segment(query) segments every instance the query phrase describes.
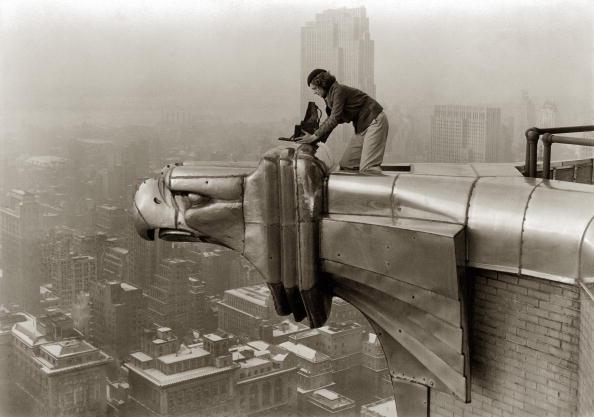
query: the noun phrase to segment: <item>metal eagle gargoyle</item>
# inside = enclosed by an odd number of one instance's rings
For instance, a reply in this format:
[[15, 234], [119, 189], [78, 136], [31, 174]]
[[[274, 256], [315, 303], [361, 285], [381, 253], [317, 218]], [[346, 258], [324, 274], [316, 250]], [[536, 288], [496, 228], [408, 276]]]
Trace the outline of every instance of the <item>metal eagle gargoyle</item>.
[[464, 402], [470, 402], [469, 291], [472, 271], [477, 268], [553, 280], [571, 284], [594, 277], [594, 227], [590, 226], [594, 211], [594, 191], [591, 186], [523, 177], [511, 164], [411, 164], [402, 171], [387, 172], [376, 177], [337, 172], [330, 174], [309, 145], [289, 145], [266, 152], [256, 168], [236, 165], [199, 164], [167, 166], [156, 179], [150, 179], [141, 184], [135, 198], [134, 210], [137, 232], [146, 239], [154, 239], [156, 231], [161, 239], [189, 242], [201, 241], [219, 244], [239, 252], [256, 267], [270, 288], [278, 315], [293, 315], [298, 322], [306, 317], [311, 327], [323, 326], [328, 317], [332, 296], [339, 296], [361, 310], [375, 330], [388, 360], [399, 416], [427, 415], [430, 390], [450, 393]]

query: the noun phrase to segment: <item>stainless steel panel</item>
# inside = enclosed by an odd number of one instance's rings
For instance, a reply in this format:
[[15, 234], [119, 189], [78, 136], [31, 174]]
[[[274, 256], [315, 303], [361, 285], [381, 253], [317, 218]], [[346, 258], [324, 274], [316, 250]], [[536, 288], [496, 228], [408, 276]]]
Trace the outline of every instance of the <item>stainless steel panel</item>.
[[[396, 299], [406, 302], [419, 309], [449, 323], [454, 326], [460, 326], [461, 319], [460, 312], [460, 306], [458, 301], [441, 295], [426, 289], [383, 275], [349, 265], [326, 260], [322, 261], [322, 271], [336, 276], [343, 277], [375, 289]], [[459, 328], [455, 333], [461, 332]]]
[[378, 337], [386, 357], [392, 381], [397, 380], [405, 380], [412, 381], [442, 392], [450, 393], [450, 389], [432, 373], [415, 357], [400, 344], [396, 341], [380, 326], [369, 317], [367, 318]]
[[580, 255], [580, 269], [579, 278], [584, 282], [590, 284], [594, 283], [594, 216], [584, 233], [581, 244]]
[[477, 177], [477, 174], [470, 164], [439, 163], [416, 163], [412, 165], [411, 173], [417, 175], [445, 176], [452, 177], [469, 177], [473, 178]]
[[269, 158], [263, 158], [257, 170], [246, 178], [244, 184], [244, 214], [246, 222], [254, 222], [263, 223], [271, 225], [279, 223], [279, 183], [277, 161]]
[[223, 176], [219, 177], [209, 176], [197, 176], [195, 172], [188, 176], [187, 173], [181, 173], [179, 169], [188, 167], [175, 167], [169, 176], [169, 188], [174, 192], [182, 192], [202, 194], [214, 199], [234, 200], [241, 198], [243, 191], [243, 186], [244, 176]]
[[393, 379], [392, 381], [395, 397], [397, 415], [407, 417], [427, 417], [429, 413], [430, 400], [429, 389], [427, 386], [405, 380], [397, 379]]
[[[538, 277], [572, 283], [578, 276], [579, 261], [578, 256], [582, 237], [594, 213], [594, 196], [590, 186], [552, 181], [545, 181], [534, 192], [528, 206], [524, 228], [521, 265], [521, 273]], [[577, 190], [590, 187], [589, 192], [567, 192], [572, 189]]]
[[178, 221], [178, 228], [185, 230], [192, 230], [201, 236], [206, 236], [210, 238], [208, 241], [212, 243], [218, 243], [241, 252], [243, 249], [244, 239], [243, 206], [241, 202], [223, 202], [214, 202], [204, 206], [194, 207], [190, 207], [181, 213], [180, 218], [183, 217], [185, 224]]
[[[376, 303], [372, 300], [368, 300], [366, 296], [360, 293], [353, 291], [347, 287], [337, 286], [335, 290], [336, 295], [346, 300], [355, 306], [378, 325], [382, 329], [382, 333], [386, 333], [395, 341], [399, 344], [440, 381], [453, 393], [461, 399], [466, 398], [466, 382], [465, 377], [450, 366], [441, 358], [430, 350], [422, 343], [396, 326], [390, 315], [386, 315], [386, 312], [375, 308]], [[429, 381], [429, 385], [436, 385], [435, 381]], [[392, 363], [390, 363], [391, 369], [397, 372], [398, 368], [392, 368]]]
[[520, 257], [523, 221], [525, 212], [530, 196], [534, 189], [542, 180], [538, 179], [518, 178], [482, 178], [477, 181], [473, 191], [468, 214], [468, 258], [469, 266], [492, 269], [514, 273], [518, 273], [520, 268]]
[[394, 183], [397, 177], [387, 176], [378, 177], [374, 176], [332, 174], [329, 179], [327, 188], [328, 196], [328, 213], [349, 214], [357, 214], [392, 217], [392, 194]]
[[[458, 300], [458, 287], [457, 278], [445, 280], [445, 277], [456, 277], [456, 250], [453, 237], [462, 231], [462, 226], [449, 224], [451, 236], [445, 236], [419, 230], [404, 228], [401, 222], [388, 220], [382, 225], [371, 224], [370, 220], [377, 222], [383, 219], [378, 217], [354, 216], [338, 216], [344, 220], [323, 219], [321, 225], [320, 257], [324, 259], [346, 264], [396, 278], [402, 281], [425, 288], [450, 298]], [[423, 225], [430, 231], [438, 224], [434, 222], [415, 221], [416, 228], [421, 229]]]
[[163, 178], [162, 176], [157, 179], [148, 179], [143, 182], [136, 193], [134, 203], [134, 212], [135, 226], [138, 233], [146, 239], [150, 238], [154, 234], [154, 230], [160, 228], [166, 228], [173, 229], [177, 227], [177, 217], [178, 213], [176, 205], [172, 195], [163, 183]]
[[471, 165], [479, 177], [523, 177], [519, 170], [513, 164], [497, 163], [472, 163]]
[[245, 226], [245, 247], [243, 256], [255, 266], [267, 283], [281, 283], [280, 258], [280, 225], [268, 225], [253, 223], [247, 223]]
[[285, 288], [298, 287], [297, 256], [298, 258], [297, 247], [298, 244], [296, 211], [295, 202], [295, 190], [293, 165], [292, 156], [288, 152], [282, 156], [279, 162], [280, 196], [281, 209], [280, 210], [281, 236], [281, 271], [282, 281]]
[[[350, 280], [339, 277], [333, 277], [334, 288], [340, 288], [341, 294], [348, 293], [350, 298], [339, 296], [349, 303], [353, 297], [365, 306], [364, 313], [371, 315], [378, 311], [389, 320], [399, 335], [404, 334], [416, 340], [423, 345], [425, 349], [435, 354], [450, 367], [460, 373], [464, 371], [464, 358], [462, 354], [462, 333], [459, 326], [454, 326], [427, 314], [413, 306], [394, 298], [390, 295]], [[448, 334], [447, 341], [442, 340], [431, 331], [435, 328], [441, 335]]]
[[405, 217], [464, 224], [466, 220], [467, 205], [475, 178], [461, 177], [450, 177], [401, 174], [395, 184], [393, 200], [395, 217]]

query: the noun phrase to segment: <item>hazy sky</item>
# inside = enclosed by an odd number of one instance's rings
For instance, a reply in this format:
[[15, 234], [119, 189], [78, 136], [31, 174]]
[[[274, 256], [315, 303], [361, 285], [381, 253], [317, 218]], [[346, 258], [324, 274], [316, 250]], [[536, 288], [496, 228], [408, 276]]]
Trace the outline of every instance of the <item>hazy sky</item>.
[[583, 103], [576, 107], [583, 108], [591, 96], [594, 3], [586, 1], [519, 0], [511, 1], [416, 0], [392, 1], [168, 1], [0, 0], [2, 97], [8, 111], [18, 105], [35, 106], [57, 99], [72, 106], [101, 97], [142, 97], [149, 103], [184, 102], [239, 118], [254, 114], [260, 119], [295, 116], [299, 101], [300, 53], [300, 27], [327, 8], [367, 6], [371, 36], [375, 40], [377, 97], [385, 104], [491, 103], [517, 101], [523, 88], [533, 96], [556, 99], [559, 104]]

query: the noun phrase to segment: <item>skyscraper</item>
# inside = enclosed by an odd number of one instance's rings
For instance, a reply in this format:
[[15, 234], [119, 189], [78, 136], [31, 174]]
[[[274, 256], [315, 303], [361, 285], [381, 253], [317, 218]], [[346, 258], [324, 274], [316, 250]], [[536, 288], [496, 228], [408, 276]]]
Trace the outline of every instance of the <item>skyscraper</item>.
[[191, 274], [192, 262], [180, 259], [163, 259], [159, 265], [151, 283], [146, 290], [145, 294], [147, 305], [147, 323], [170, 328], [182, 338], [190, 328], [190, 312], [191, 304], [190, 283], [189, 278]]
[[60, 298], [60, 307], [66, 310], [71, 310], [72, 306], [76, 301], [78, 294], [89, 291], [89, 283], [96, 280], [97, 275], [95, 258], [87, 255], [77, 255], [70, 253], [65, 256], [52, 259], [50, 266], [51, 279], [54, 293]]
[[[364, 7], [352, 8], [329, 9], [317, 14], [314, 21], [307, 22], [301, 29], [301, 72], [300, 76], [301, 96], [300, 111], [303, 112], [308, 102], [314, 100], [314, 95], [306, 84], [306, 79], [309, 72], [315, 68], [323, 68], [328, 70], [337, 77], [337, 81], [359, 89], [374, 97], [376, 93], [374, 75], [374, 41], [370, 38], [369, 27], [369, 21]], [[343, 128], [340, 135], [345, 139], [349, 136], [352, 129]]]
[[40, 235], [40, 210], [35, 195], [21, 190], [12, 190], [9, 195], [6, 204], [0, 207], [1, 254], [0, 259], [3, 271], [2, 281], [0, 283], [0, 303], [17, 303], [24, 309], [30, 312], [36, 312], [39, 307], [40, 297], [41, 246]]
[[431, 154], [433, 161], [438, 162], [458, 163], [467, 162], [493, 162], [497, 154], [497, 148], [501, 139], [501, 109], [481, 106], [453, 105], [437, 105], [431, 120]]

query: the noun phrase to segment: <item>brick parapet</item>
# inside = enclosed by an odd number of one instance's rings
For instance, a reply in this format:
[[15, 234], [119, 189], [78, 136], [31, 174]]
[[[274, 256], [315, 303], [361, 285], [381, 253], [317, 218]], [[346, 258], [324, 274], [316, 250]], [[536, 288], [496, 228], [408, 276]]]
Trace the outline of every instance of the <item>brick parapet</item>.
[[578, 416], [589, 417], [594, 415], [594, 319], [594, 285], [582, 287], [580, 295], [582, 300], [581, 309], [580, 332], [579, 363], [578, 398]]
[[[588, 323], [589, 330], [580, 324], [580, 314], [589, 314], [585, 311], [580, 313], [581, 296], [579, 287], [526, 276], [518, 276], [490, 271], [476, 270], [474, 276], [471, 346], [472, 402], [467, 405], [448, 394], [431, 392], [431, 417], [510, 416], [577, 416], [579, 370], [586, 359], [591, 366], [591, 348], [582, 343], [581, 349], [589, 349], [590, 355], [580, 354], [580, 332], [589, 331], [592, 336], [592, 323]], [[594, 382], [594, 377], [591, 372], [588, 377], [582, 377], [589, 383]]]

